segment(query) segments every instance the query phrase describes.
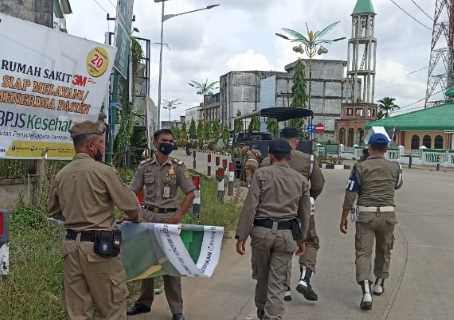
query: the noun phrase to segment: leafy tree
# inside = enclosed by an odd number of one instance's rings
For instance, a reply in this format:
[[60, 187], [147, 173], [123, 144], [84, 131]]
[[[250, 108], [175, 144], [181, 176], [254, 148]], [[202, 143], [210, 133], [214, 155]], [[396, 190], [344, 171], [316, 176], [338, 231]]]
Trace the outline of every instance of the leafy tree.
[[203, 121], [199, 120], [197, 126], [197, 137], [199, 144], [199, 146], [202, 146], [204, 144], [205, 132], [205, 126]]
[[190, 139], [196, 139], [197, 137], [197, 129], [196, 124], [194, 120], [195, 119], [191, 119], [189, 130], [189, 135]]
[[272, 118], [268, 118], [267, 121], [267, 129], [269, 133], [275, 137], [277, 137], [279, 132], [279, 125], [277, 120]]
[[235, 135], [239, 134], [243, 129], [243, 123], [242, 119], [239, 119], [240, 115], [241, 117], [241, 113], [239, 110], [237, 113], [237, 118], [235, 118], [234, 123], [234, 131]]
[[181, 131], [179, 127], [177, 126], [173, 126], [171, 129], [172, 132], [177, 142], [178, 145], [179, 143], [180, 137], [180, 133]]
[[[305, 65], [300, 58], [297, 63], [293, 81], [292, 91], [293, 95], [292, 98], [291, 107], [300, 108], [304, 108], [308, 100], [308, 95], [307, 97], [306, 92]], [[289, 125], [290, 127], [297, 128], [301, 128], [304, 124], [304, 120], [301, 118], [297, 119], [291, 119]]]
[[216, 142], [218, 140], [221, 134], [221, 125], [219, 120], [216, 120], [211, 123], [211, 128], [212, 140], [213, 138]]
[[384, 98], [378, 101], [378, 110], [379, 108], [378, 117], [379, 119], [383, 118], [387, 118], [389, 117], [389, 113], [400, 108], [399, 106], [395, 104], [395, 98], [388, 97], [384, 97]]
[[181, 129], [180, 128], [179, 143], [181, 145], [186, 145], [188, 141], [188, 134], [187, 130], [186, 123], [183, 122]]
[[251, 132], [256, 132], [260, 130], [260, 120], [258, 116], [256, 115], [254, 115], [251, 119], [250, 123], [249, 124], [248, 130], [251, 134]]
[[222, 138], [223, 142], [227, 144], [230, 138], [230, 134], [229, 130], [225, 127], [223, 127], [222, 130]]

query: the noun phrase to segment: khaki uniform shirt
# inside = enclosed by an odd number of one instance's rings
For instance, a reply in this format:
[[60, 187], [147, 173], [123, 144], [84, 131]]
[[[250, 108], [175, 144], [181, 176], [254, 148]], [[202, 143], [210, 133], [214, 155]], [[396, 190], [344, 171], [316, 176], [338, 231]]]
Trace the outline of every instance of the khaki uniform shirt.
[[353, 207], [357, 195], [358, 197], [357, 206], [373, 207], [395, 206], [394, 196], [395, 190], [400, 188], [403, 184], [401, 167], [398, 163], [389, 161], [382, 158], [372, 157], [368, 157], [368, 159], [358, 163], [354, 167], [350, 176], [345, 196], [343, 208], [350, 209]]
[[112, 213], [115, 205], [133, 219], [139, 218], [140, 210], [135, 195], [130, 191], [128, 187], [121, 182], [117, 174], [113, 168], [93, 159], [87, 154], [80, 153], [75, 155], [74, 159], [59, 172], [56, 176], [49, 195], [48, 204], [49, 215], [57, 217], [63, 215], [64, 219], [64, 224], [66, 228], [78, 231], [87, 230], [111, 230], [113, 225], [114, 217]]
[[140, 191], [145, 187], [144, 192], [144, 205], [160, 208], [178, 208], [177, 195], [177, 188], [179, 187], [186, 194], [187, 194], [195, 190], [192, 180], [185, 176], [185, 168], [184, 163], [178, 160], [170, 158], [165, 162], [160, 164], [156, 157], [142, 162], [136, 172], [130, 187], [136, 193]]
[[305, 230], [307, 229], [311, 208], [309, 190], [309, 183], [307, 179], [287, 165], [278, 164], [257, 169], [252, 179], [251, 186], [241, 212], [236, 234], [239, 240], [246, 240], [252, 230], [255, 218], [281, 218], [298, 217], [304, 221]]
[[[316, 161], [315, 155], [311, 161], [311, 155], [302, 152], [297, 150], [292, 150], [291, 155], [291, 159], [288, 163], [290, 167], [300, 173], [310, 181], [310, 196], [316, 199], [321, 193], [325, 184], [325, 180], [321, 170]], [[261, 166], [263, 167], [271, 164], [268, 156], [262, 161]]]

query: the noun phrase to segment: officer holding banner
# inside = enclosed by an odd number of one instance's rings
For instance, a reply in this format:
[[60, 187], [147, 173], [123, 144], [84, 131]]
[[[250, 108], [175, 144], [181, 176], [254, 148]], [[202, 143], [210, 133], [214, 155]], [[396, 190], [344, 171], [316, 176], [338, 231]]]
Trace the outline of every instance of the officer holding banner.
[[[398, 163], [389, 161], [384, 158], [390, 140], [384, 133], [374, 133], [369, 139], [368, 157], [354, 166], [347, 186], [340, 225], [341, 233], [347, 234], [348, 220], [348, 214], [352, 213], [352, 220], [356, 222], [355, 250], [356, 254], [356, 280], [361, 287], [363, 294], [360, 305], [361, 309], [369, 311], [372, 307], [372, 294], [379, 296], [384, 293], [384, 282], [389, 276], [391, 253], [394, 241], [394, 230], [397, 219], [395, 211], [395, 190], [400, 188], [403, 182], [401, 169]], [[372, 256], [374, 243], [375, 241], [375, 259], [374, 266], [375, 284], [371, 290]], [[353, 204], [358, 197], [356, 209]]]
[[[302, 255], [304, 251], [304, 236], [310, 213], [310, 206], [309, 183], [305, 177], [289, 167], [288, 162], [290, 158], [291, 148], [287, 141], [281, 139], [271, 141], [269, 149], [271, 165], [257, 169], [252, 179], [248, 195], [244, 203], [237, 228], [236, 235], [237, 242], [236, 249], [240, 255], [244, 255], [246, 251], [245, 245], [247, 239], [251, 235], [253, 278], [257, 280], [255, 295], [255, 301], [258, 318], [262, 320], [281, 319], [284, 312], [284, 305], [285, 283], [287, 276], [287, 268], [295, 251], [297, 255]], [[303, 221], [303, 229], [299, 223]]]
[[93, 319], [95, 308], [100, 319], [111, 320], [126, 320], [127, 300], [126, 274], [119, 256], [121, 241], [120, 231], [113, 229], [113, 210], [115, 206], [124, 211], [131, 220], [139, 220], [141, 213], [135, 195], [121, 182], [114, 169], [102, 163], [105, 144], [104, 136], [105, 126], [102, 116], [99, 122], [86, 121], [74, 125], [70, 130], [76, 153], [75, 158], [57, 174], [49, 193], [48, 205], [49, 215], [59, 219], [63, 216], [66, 233], [64, 244], [64, 293], [67, 312], [70, 320]]
[[[141, 163], [137, 171], [131, 184], [131, 189], [136, 193], [144, 189], [144, 219], [146, 222], [175, 224], [180, 223], [185, 214], [192, 205], [195, 188], [191, 180], [185, 174], [185, 167], [183, 162], [169, 157], [174, 148], [175, 143], [173, 133], [167, 129], [161, 129], [154, 133], [154, 143], [156, 151], [154, 157]], [[166, 275], [163, 276], [165, 293], [173, 316], [173, 320], [184, 320], [183, 311], [183, 301], [180, 277]], [[141, 295], [132, 308], [128, 311], [128, 315], [133, 315], [150, 312], [154, 297], [154, 280], [152, 278], [142, 281], [142, 291]], [[179, 187], [185, 195], [182, 202], [178, 204], [177, 193]]]

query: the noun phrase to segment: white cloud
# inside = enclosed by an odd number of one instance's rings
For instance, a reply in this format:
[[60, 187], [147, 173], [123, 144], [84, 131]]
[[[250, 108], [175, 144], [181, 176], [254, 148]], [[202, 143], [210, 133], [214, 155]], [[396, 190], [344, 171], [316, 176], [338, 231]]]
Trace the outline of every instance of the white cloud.
[[251, 49], [244, 52], [238, 54], [229, 59], [226, 64], [229, 69], [237, 71], [254, 70], [262, 70], [264, 71], [273, 70], [276, 68], [268, 61], [267, 57], [262, 54], [257, 53]]

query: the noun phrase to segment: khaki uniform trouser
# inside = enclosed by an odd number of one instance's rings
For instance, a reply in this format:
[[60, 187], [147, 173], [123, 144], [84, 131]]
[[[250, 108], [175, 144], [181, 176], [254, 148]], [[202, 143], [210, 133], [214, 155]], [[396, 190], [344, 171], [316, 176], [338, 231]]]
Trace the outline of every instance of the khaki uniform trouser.
[[376, 242], [375, 248], [374, 277], [385, 279], [389, 277], [390, 260], [394, 242], [394, 229], [397, 221], [395, 212], [386, 212], [382, 213], [368, 212], [361, 212], [356, 223], [355, 249], [356, 255], [356, 279], [358, 283], [367, 280], [372, 281], [371, 277], [372, 263], [372, 256], [374, 241]]
[[290, 230], [278, 230], [274, 231], [270, 229], [259, 227], [254, 227], [252, 234], [251, 247], [252, 245], [252, 260], [253, 278], [257, 280], [255, 295], [255, 302], [257, 309], [264, 311], [264, 315], [263, 320], [271, 320], [282, 319], [285, 310], [283, 301], [285, 289], [284, 283], [288, 273], [288, 267], [297, 246], [293, 238]]
[[[320, 247], [319, 242], [319, 238], [316, 230], [315, 215], [311, 215], [309, 225], [308, 231], [308, 235], [305, 244], [305, 251], [303, 255], [299, 257], [299, 263], [301, 267], [305, 267], [315, 273], [316, 271], [316, 267], [318, 251]], [[292, 263], [292, 259], [289, 263], [287, 278], [285, 283], [288, 288], [291, 288], [291, 281]]]
[[[183, 313], [183, 302], [181, 282], [181, 277], [176, 277], [167, 275], [162, 277], [164, 284], [164, 289], [169, 306], [172, 314], [179, 314]], [[149, 278], [142, 281], [141, 295], [140, 296], [136, 303], [151, 306], [153, 302], [154, 298], [154, 285], [155, 281], [153, 278]], [[145, 211], [144, 218], [145, 222], [161, 223], [165, 222], [166, 219], [172, 216], [173, 213], [160, 214], [158, 213], [153, 213], [149, 211]]]
[[122, 264], [120, 257], [105, 258], [97, 255], [94, 251], [92, 242], [83, 242], [76, 240], [64, 240], [64, 292], [66, 309], [70, 320], [83, 320], [94, 319], [95, 308], [97, 319], [116, 320], [121, 320], [126, 319], [128, 290], [126, 284], [127, 277]]

